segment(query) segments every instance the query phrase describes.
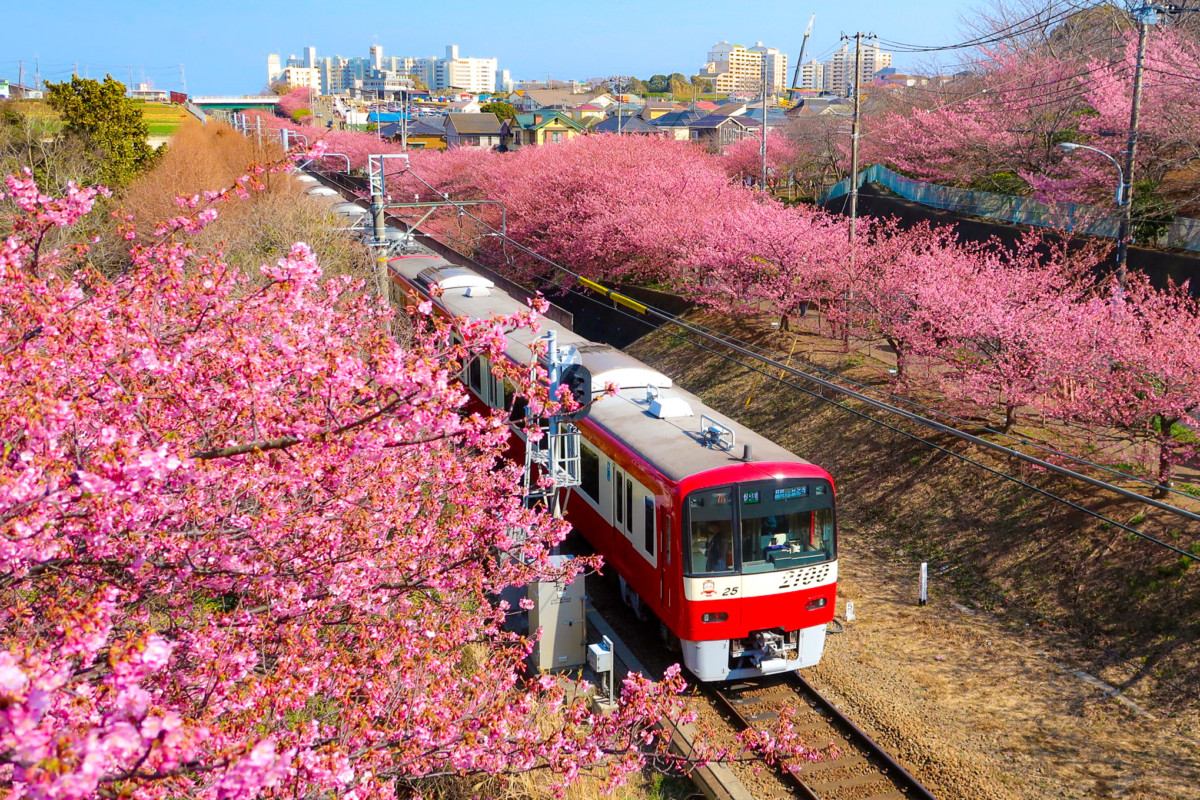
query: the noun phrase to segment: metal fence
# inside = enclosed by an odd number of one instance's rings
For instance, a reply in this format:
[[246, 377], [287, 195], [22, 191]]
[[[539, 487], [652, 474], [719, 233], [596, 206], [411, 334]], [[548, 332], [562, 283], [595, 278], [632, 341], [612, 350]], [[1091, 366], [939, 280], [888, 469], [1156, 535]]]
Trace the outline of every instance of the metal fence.
[[[917, 181], [900, 175], [883, 166], [874, 165], [858, 173], [858, 186], [868, 182], [881, 185], [905, 199], [931, 207], [1019, 224], [1027, 224], [1111, 238], [1117, 238], [1120, 218], [1107, 208], [1073, 203], [1044, 203], [1031, 199], [989, 192], [962, 189]], [[1163, 223], [1162, 230], [1146, 243], [1200, 251], [1200, 219], [1176, 218], [1168, 224]], [[850, 177], [825, 190], [818, 200], [821, 204], [850, 193]]]

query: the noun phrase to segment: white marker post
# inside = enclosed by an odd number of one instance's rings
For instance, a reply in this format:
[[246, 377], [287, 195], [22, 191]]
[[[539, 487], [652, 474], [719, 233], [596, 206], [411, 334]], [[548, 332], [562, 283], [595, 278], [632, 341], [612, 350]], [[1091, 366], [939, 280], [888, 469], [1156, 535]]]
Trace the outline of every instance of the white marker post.
[[920, 566], [919, 599], [919, 605], [924, 607], [927, 603], [928, 583], [928, 562], [922, 562]]
[[847, 601], [845, 607], [845, 618], [847, 622], [851, 622], [855, 621], [855, 607], [853, 601]]

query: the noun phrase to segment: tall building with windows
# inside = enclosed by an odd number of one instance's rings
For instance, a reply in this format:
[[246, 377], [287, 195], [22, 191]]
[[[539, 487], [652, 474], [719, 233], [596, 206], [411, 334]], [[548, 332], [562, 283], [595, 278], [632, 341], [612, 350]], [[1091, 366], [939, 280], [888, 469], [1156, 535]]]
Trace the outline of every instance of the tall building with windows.
[[820, 91], [824, 89], [824, 65], [819, 60], [814, 59], [801, 66], [799, 88], [804, 90], [815, 91]]
[[774, 48], [767, 48], [759, 41], [751, 49], [722, 40], [710, 48], [706, 62], [699, 72], [699, 76], [713, 80], [716, 91], [724, 93], [757, 93], [762, 89], [764, 69], [768, 91], [781, 91], [786, 87], [787, 75], [787, 55]]
[[[855, 79], [854, 72], [857, 52], [849, 50], [849, 42], [844, 42], [840, 50], [834, 53], [832, 58], [824, 63], [824, 89], [844, 95], [852, 90]], [[875, 73], [891, 65], [892, 55], [882, 50], [876, 42], [869, 45], [864, 44], [862, 56], [862, 73], [859, 77], [859, 84], [863, 86], [870, 84]]]
[[[386, 56], [381, 45], [370, 45], [368, 56], [344, 58], [340, 56], [318, 57], [315, 47], [306, 47], [301, 58], [291, 55], [284, 63], [276, 53], [268, 56], [268, 83], [277, 84], [303, 75], [304, 85], [313, 85], [315, 90], [325, 94], [336, 94], [367, 85], [375, 85], [375, 81], [407, 76], [417, 79], [429, 89], [437, 91], [453, 89], [475, 93], [495, 92], [498, 78], [502, 81], [507, 73], [499, 71], [496, 58], [467, 58], [459, 55], [457, 45], [447, 45], [444, 58], [421, 58], [406, 56]], [[316, 77], [292, 71], [296, 69], [313, 70]]]

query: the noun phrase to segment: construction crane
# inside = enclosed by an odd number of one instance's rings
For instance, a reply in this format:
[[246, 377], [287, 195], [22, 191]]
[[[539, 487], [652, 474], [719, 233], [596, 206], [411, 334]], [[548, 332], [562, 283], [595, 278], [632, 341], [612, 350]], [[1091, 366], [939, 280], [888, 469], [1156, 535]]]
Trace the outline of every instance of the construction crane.
[[811, 17], [804, 34], [799, 54], [797, 59], [791, 88], [787, 91], [794, 93], [801, 91], [799, 84], [803, 58], [807, 42], [811, 34], [815, 18], [815, 12]]

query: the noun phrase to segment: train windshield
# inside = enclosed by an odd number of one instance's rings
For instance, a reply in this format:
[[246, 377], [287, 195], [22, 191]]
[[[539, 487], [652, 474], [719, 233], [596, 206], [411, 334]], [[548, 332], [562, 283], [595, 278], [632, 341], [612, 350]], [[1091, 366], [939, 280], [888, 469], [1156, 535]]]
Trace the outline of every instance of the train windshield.
[[831, 487], [827, 481], [810, 479], [781, 480], [739, 484], [740, 550], [740, 567], [744, 574], [794, 568], [830, 560], [835, 557], [834, 512]]
[[691, 575], [735, 572], [756, 573], [795, 568], [831, 560], [836, 557], [835, 519], [832, 489], [828, 481], [819, 479], [785, 479], [746, 483], [694, 492], [688, 496], [688, 518], [685, 569]]

